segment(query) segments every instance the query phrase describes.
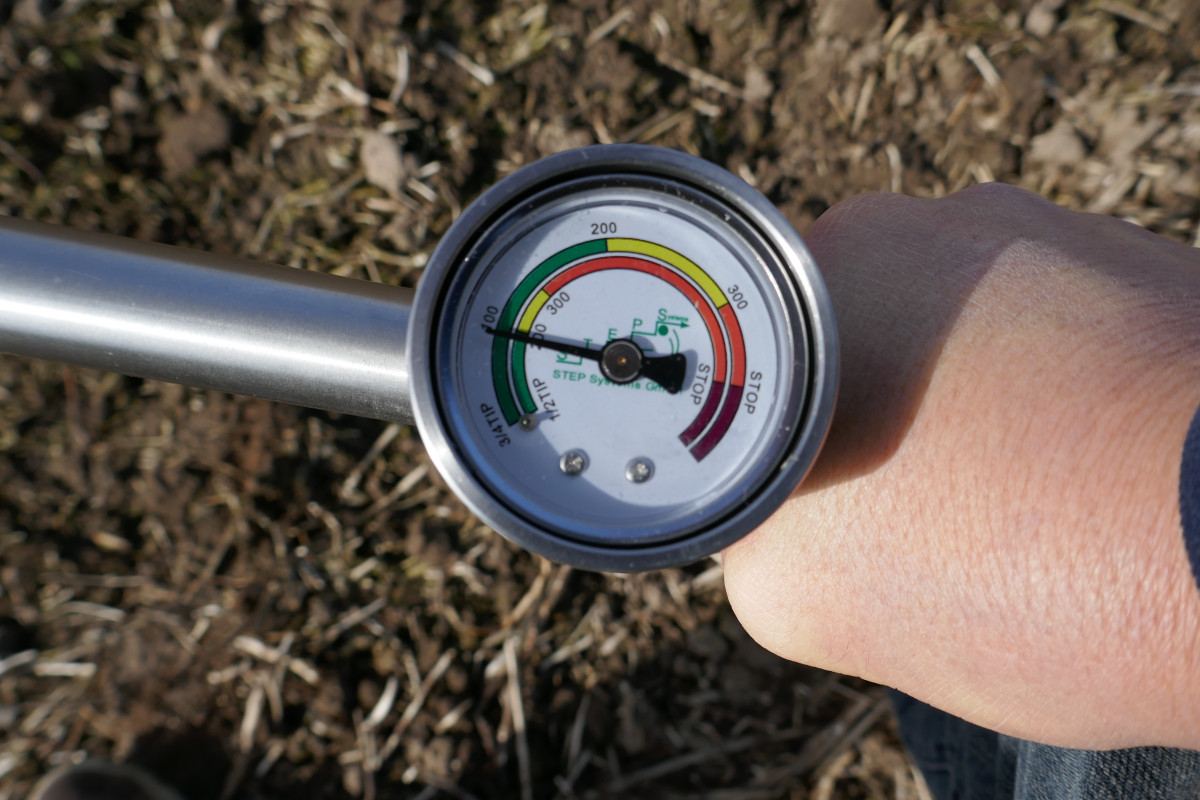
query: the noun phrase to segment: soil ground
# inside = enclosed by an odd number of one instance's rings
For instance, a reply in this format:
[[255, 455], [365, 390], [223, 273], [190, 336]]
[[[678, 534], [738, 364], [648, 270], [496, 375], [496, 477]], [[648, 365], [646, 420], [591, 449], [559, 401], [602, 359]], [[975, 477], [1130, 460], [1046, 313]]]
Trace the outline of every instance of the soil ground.
[[[575, 572], [521, 552], [484, 527], [442, 485], [411, 428], [40, 362], [3, 357], [0, 371], [0, 660], [0, 800], [23, 797], [39, 773], [90, 754], [151, 765], [193, 800], [224, 798], [478, 797], [924, 798], [900, 747], [880, 688], [781, 661], [752, 644], [729, 611], [716, 562], [632, 577]], [[457, 211], [496, 179], [545, 154], [593, 142], [638, 141], [687, 150], [730, 168], [775, 201], [802, 232], [830, 204], [868, 190], [939, 196], [981, 180], [1016, 182], [1070, 207], [1120, 215], [1178, 240], [1197, 242], [1200, 218], [1200, 1], [892, 0], [480, 2], [224, 0], [0, 0], [0, 213], [410, 286]]]

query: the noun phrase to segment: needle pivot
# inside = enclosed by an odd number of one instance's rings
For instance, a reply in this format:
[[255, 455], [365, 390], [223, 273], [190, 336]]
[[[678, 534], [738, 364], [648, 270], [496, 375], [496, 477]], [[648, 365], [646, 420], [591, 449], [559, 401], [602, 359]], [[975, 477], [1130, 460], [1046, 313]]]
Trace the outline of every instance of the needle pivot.
[[628, 338], [612, 340], [599, 350], [579, 344], [554, 340], [515, 331], [505, 331], [484, 325], [483, 329], [488, 334], [598, 362], [600, 370], [604, 377], [616, 384], [627, 384], [643, 377], [658, 384], [669, 394], [679, 394], [686, 380], [687, 357], [680, 353], [657, 356], [649, 355], [634, 341]]

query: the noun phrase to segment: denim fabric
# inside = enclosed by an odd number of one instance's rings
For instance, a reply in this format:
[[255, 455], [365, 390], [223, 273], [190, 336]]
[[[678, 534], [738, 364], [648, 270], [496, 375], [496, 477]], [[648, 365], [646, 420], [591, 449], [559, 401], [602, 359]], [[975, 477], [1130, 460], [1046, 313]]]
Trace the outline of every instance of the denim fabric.
[[971, 724], [896, 692], [891, 695], [905, 743], [936, 800], [1200, 800], [1200, 752], [1156, 747], [1106, 751], [1087, 751], [1053, 747], [1005, 736]]
[[1189, 428], [1184, 447], [1181, 465], [1179, 490], [1181, 519], [1185, 546], [1189, 555], [1194, 575], [1200, 586], [1200, 410], [1199, 408]]
[[945, 713], [898, 692], [892, 692], [891, 697], [903, 739], [916, 766], [920, 769], [935, 800], [1013, 800], [1017, 767], [1015, 750], [1001, 746], [999, 734]]

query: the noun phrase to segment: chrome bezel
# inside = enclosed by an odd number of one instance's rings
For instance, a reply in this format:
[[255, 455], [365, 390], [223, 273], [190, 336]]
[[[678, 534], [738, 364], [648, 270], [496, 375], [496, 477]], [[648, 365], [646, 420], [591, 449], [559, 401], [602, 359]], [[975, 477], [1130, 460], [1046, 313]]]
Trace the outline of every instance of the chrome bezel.
[[[818, 454], [831, 418], [836, 396], [838, 356], [836, 330], [830, 301], [814, 261], [795, 230], [769, 201], [747, 184], [714, 164], [679, 152], [641, 145], [606, 145], [565, 152], [534, 163], [501, 181], [472, 204], [447, 232], [426, 267], [416, 295], [408, 339], [413, 408], [419, 432], [437, 469], [476, 515], [507, 538], [553, 560], [588, 569], [628, 572], [674, 566], [700, 559], [736, 541], [765, 520], [800, 483]], [[460, 270], [472, 270], [471, 255], [478, 243], [501, 219], [518, 211], [538, 195], [576, 180], [588, 185], [676, 183], [737, 215], [737, 224], [749, 230], [775, 254], [767, 265], [781, 293], [786, 313], [796, 320], [787, 335], [802, 354], [790, 397], [798, 397], [794, 419], [782, 427], [774, 465], [753, 486], [728, 488], [746, 497], [717, 518], [692, 525], [669, 540], [636, 545], [618, 542], [603, 544], [572, 537], [568, 531], [538, 523], [536, 509], [525, 508], [511, 498], [499, 496], [463, 458], [463, 451], [447, 422], [440, 386], [439, 336], [446, 330], [442, 311]]]

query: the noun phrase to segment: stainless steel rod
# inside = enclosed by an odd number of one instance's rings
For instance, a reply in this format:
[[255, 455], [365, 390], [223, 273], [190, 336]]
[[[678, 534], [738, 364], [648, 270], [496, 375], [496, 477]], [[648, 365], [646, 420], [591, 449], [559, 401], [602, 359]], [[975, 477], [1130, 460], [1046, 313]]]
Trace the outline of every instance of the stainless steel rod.
[[50, 360], [379, 419], [412, 422], [405, 346], [412, 299], [411, 290], [363, 281], [0, 216], [0, 352]]

